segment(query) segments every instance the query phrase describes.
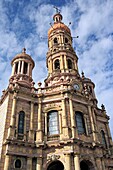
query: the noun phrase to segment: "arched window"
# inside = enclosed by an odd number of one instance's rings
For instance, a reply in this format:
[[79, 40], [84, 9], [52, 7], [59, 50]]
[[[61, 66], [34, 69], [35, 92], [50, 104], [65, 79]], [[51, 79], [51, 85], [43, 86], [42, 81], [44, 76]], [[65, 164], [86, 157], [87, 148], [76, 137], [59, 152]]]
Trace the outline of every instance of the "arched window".
[[57, 44], [58, 42], [57, 38], [55, 36], [54, 40], [54, 44]]
[[22, 110], [19, 114], [18, 125], [18, 133], [20, 134], [24, 134], [24, 124], [25, 114]]
[[15, 168], [19, 168], [20, 170], [21, 166], [21, 160], [19, 159], [18, 158], [15, 162]]
[[101, 137], [102, 143], [106, 148], [107, 146], [105, 137], [105, 133], [102, 129], [101, 131]]
[[65, 43], [68, 43], [68, 39], [66, 37], [65, 39]]
[[54, 63], [55, 70], [58, 69], [60, 69], [60, 64], [59, 59], [56, 59]]
[[84, 120], [83, 115], [81, 112], [77, 111], [75, 114], [76, 122], [78, 133], [79, 134], [85, 134], [86, 133]]
[[69, 58], [67, 61], [68, 67], [68, 69], [72, 69], [72, 62]]
[[48, 135], [52, 135], [59, 134], [58, 120], [58, 112], [56, 111], [50, 111], [47, 116], [47, 127]]

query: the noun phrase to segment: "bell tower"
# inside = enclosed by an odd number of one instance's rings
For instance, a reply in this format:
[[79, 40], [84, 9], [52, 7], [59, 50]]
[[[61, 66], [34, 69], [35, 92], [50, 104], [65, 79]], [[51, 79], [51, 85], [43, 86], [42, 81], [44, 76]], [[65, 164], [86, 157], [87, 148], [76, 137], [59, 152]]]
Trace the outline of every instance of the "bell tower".
[[[79, 77], [78, 67], [77, 62], [78, 62], [78, 58], [73, 48], [72, 43], [72, 38], [70, 29], [62, 22], [63, 17], [57, 10], [57, 12], [53, 17], [54, 23], [51, 27], [48, 32], [48, 49], [46, 61], [47, 63], [48, 72], [48, 76], [46, 80], [45, 79], [46, 85], [47, 86], [49, 86], [58, 84], [63, 79], [66, 84], [68, 80], [68, 79], [72, 79], [76, 77]], [[69, 77], [71, 78], [68, 78]]]

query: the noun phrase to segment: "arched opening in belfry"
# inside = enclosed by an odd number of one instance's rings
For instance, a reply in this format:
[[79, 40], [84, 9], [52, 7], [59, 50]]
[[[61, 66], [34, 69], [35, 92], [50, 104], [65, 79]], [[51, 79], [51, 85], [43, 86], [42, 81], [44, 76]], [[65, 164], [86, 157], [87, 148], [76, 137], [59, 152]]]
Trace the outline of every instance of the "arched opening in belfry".
[[72, 62], [69, 58], [67, 61], [68, 67], [68, 69], [72, 69]]
[[58, 161], [54, 161], [48, 166], [47, 170], [64, 170], [64, 164], [63, 166], [62, 162]]
[[86, 160], [84, 160], [80, 162], [80, 170], [95, 170], [93, 165], [90, 161]]
[[57, 44], [58, 42], [57, 38], [55, 36], [54, 40], [54, 44]]
[[59, 59], [56, 59], [54, 63], [55, 70], [58, 69], [60, 69], [60, 63]]
[[18, 72], [18, 62], [16, 64], [15, 71], [16, 75]]
[[29, 63], [24, 62], [24, 74], [27, 74], [28, 64]]

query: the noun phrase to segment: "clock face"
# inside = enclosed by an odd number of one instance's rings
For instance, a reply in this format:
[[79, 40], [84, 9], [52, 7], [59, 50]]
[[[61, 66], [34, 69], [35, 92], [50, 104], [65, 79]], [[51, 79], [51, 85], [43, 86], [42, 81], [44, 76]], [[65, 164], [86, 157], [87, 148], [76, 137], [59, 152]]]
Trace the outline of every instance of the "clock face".
[[74, 84], [74, 88], [75, 90], [79, 90], [80, 86], [78, 84]]

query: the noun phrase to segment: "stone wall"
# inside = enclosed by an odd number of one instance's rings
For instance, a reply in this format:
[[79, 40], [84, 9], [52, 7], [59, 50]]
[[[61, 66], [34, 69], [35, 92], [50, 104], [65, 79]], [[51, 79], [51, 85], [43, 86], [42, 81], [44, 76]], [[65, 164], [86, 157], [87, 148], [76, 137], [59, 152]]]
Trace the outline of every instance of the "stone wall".
[[2, 146], [4, 134], [5, 126], [6, 115], [7, 111], [8, 101], [8, 96], [2, 104], [1, 103], [0, 110], [0, 160], [1, 158]]

